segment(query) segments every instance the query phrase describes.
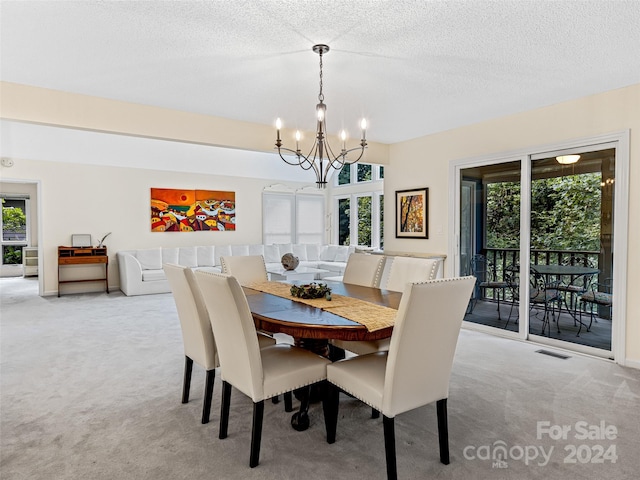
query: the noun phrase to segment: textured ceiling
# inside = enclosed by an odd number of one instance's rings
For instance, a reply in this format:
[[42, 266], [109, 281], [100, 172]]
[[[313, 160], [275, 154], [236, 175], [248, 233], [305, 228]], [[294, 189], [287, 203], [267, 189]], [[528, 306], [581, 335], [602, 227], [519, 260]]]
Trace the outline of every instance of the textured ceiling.
[[324, 58], [324, 85], [328, 128], [332, 134], [344, 127], [357, 136], [358, 117], [366, 116], [370, 123], [368, 138], [379, 142], [392, 143], [640, 82], [640, 1], [408, 1], [332, 0], [244, 1], [1, 1], [1, 80], [266, 124], [281, 116], [286, 126], [312, 130], [318, 91], [318, 56], [310, 50], [314, 43], [327, 43], [332, 49]]

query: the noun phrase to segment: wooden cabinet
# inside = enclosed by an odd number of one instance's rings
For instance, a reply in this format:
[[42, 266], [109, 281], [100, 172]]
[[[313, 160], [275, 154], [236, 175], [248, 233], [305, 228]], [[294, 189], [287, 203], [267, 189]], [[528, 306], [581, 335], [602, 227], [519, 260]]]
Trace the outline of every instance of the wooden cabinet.
[[23, 271], [23, 277], [32, 276], [38, 276], [38, 247], [23, 247], [22, 251]]
[[[106, 293], [109, 293], [108, 278], [108, 256], [106, 247], [74, 247], [58, 246], [58, 298], [60, 295], [61, 284], [84, 282], [105, 282]], [[88, 278], [65, 280], [60, 279], [61, 268], [68, 266], [89, 265], [94, 264], [104, 264], [104, 276], [97, 278]]]

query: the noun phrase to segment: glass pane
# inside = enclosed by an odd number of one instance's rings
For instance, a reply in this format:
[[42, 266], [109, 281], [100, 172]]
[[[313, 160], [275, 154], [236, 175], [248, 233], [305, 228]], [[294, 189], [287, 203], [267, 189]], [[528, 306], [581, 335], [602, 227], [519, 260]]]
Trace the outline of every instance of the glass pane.
[[349, 165], [345, 165], [340, 171], [338, 177], [338, 185], [346, 185], [351, 183], [351, 166]]
[[380, 179], [384, 179], [384, 166], [380, 166], [379, 169], [379, 177]]
[[2, 250], [2, 264], [6, 265], [13, 264], [22, 264], [22, 247], [27, 245], [3, 245]]
[[611, 283], [613, 260], [612, 244], [613, 239], [615, 168], [615, 148], [583, 153], [575, 163], [561, 164], [555, 156], [532, 161], [531, 174], [531, 269], [530, 281], [531, 287], [529, 333], [608, 350], [611, 350], [611, 307], [613, 291]]
[[518, 313], [519, 288], [517, 284], [507, 282], [510, 268], [518, 265], [520, 238], [520, 179], [521, 161], [510, 162], [470, 168], [461, 170], [460, 235], [460, 275], [469, 272], [477, 277], [478, 281], [468, 308], [465, 320], [498, 328], [518, 331], [519, 325], [516, 321]]
[[301, 243], [320, 244], [324, 243], [324, 196], [316, 195], [296, 195], [296, 243]]
[[371, 246], [371, 223], [372, 215], [371, 211], [372, 201], [372, 196], [363, 196], [357, 198], [358, 204], [358, 245], [365, 246]]
[[350, 201], [349, 197], [344, 199], [338, 199], [338, 245], [350, 245], [350, 218], [351, 214], [350, 209]]
[[372, 165], [368, 164], [357, 164], [357, 181], [359, 182], [372, 181]]
[[2, 199], [2, 242], [22, 242], [26, 241], [26, 204], [25, 200]]
[[384, 249], [384, 195], [379, 195], [380, 201], [380, 249]]

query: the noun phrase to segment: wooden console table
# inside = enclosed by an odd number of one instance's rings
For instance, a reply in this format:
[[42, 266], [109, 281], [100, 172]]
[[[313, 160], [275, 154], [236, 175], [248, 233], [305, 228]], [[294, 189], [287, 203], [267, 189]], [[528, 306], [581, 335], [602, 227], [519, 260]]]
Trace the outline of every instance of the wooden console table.
[[[106, 292], [109, 293], [108, 277], [108, 256], [106, 247], [74, 247], [58, 246], [58, 297], [60, 297], [60, 288], [61, 284], [68, 283], [90, 282], [105, 281]], [[104, 277], [98, 278], [93, 278], [69, 280], [60, 280], [60, 268], [65, 266], [74, 265], [90, 265], [92, 264], [104, 264], [105, 270]]]

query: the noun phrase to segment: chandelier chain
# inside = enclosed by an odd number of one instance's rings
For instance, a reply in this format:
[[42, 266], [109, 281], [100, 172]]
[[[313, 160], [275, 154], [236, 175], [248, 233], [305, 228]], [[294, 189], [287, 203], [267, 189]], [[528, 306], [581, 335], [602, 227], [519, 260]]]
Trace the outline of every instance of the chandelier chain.
[[318, 98], [320, 102], [324, 102], [323, 87], [323, 56], [322, 52], [319, 53], [320, 61], [319, 59], [320, 71], [319, 75], [320, 81], [319, 83], [320, 89]]

